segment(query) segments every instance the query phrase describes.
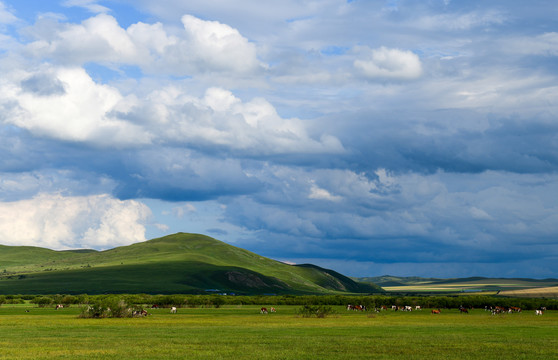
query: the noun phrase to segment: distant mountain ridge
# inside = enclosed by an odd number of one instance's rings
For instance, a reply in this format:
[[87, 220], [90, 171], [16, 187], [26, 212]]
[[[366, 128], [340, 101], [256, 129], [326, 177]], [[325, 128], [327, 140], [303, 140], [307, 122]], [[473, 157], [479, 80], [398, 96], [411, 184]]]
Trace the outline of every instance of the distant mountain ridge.
[[290, 265], [267, 258], [204, 235], [196, 234], [178, 233], [156, 239], [103, 251], [84, 250], [57, 251], [36, 247], [0, 246], [0, 294], [57, 294], [142, 293], [163, 294], [182, 293], [212, 293], [216, 292], [246, 294], [321, 294], [346, 293], [376, 293], [384, 291], [379, 287], [369, 283], [360, 283], [336, 272], [313, 265]]

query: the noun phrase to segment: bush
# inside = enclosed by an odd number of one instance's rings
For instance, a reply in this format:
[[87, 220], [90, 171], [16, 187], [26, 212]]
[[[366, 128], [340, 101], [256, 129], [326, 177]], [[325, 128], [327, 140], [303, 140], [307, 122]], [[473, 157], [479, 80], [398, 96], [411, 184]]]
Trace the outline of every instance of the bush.
[[324, 318], [327, 316], [335, 313], [331, 306], [321, 305], [315, 305], [305, 304], [301, 308], [297, 310], [297, 314], [303, 317], [311, 317]]
[[132, 317], [133, 313], [132, 309], [128, 306], [126, 302], [122, 300], [117, 297], [109, 297], [97, 300], [82, 308], [82, 312], [80, 315], [81, 318], [117, 318]]
[[52, 298], [45, 296], [41, 296], [34, 298], [31, 302], [38, 305], [40, 307], [46, 307], [51, 305], [54, 303]]

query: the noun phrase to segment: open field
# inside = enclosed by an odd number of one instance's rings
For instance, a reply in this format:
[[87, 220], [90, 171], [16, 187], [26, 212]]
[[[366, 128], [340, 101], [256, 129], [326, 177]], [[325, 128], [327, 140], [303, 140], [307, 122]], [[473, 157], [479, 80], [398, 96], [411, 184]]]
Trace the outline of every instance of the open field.
[[326, 318], [303, 318], [296, 315], [297, 306], [277, 306], [278, 313], [265, 315], [259, 314], [259, 306], [228, 306], [221, 308], [179, 308], [177, 314], [170, 314], [168, 309], [149, 310], [152, 315], [144, 318], [104, 319], [82, 319], [77, 317], [80, 312], [79, 306], [59, 310], [33, 307], [29, 305], [2, 305], [0, 309], [0, 359], [274, 359], [361, 359], [365, 358], [386, 359], [558, 359], [558, 311], [548, 311], [542, 316], [536, 316], [533, 311], [493, 316], [483, 310], [473, 310], [469, 315], [459, 314], [457, 310], [443, 310], [441, 315], [432, 315], [430, 311], [365, 313], [348, 311], [343, 307], [335, 307], [336, 314]]
[[498, 294], [508, 296], [516, 296], [515, 292], [511, 291], [522, 290], [526, 290], [517, 296], [538, 297], [558, 297], [558, 279], [546, 279], [542, 280], [536, 279], [512, 278], [465, 278], [445, 279], [409, 277], [382, 276], [373, 278], [360, 278], [359, 281], [368, 281], [376, 283], [389, 293], [405, 293], [454, 294], [475, 293], [481, 295], [491, 295]]
[[528, 289], [514, 290], [500, 291], [500, 295], [504, 296], [517, 297], [528, 297], [532, 298], [537, 297], [554, 298], [558, 298], [558, 286], [551, 287], [537, 288]]

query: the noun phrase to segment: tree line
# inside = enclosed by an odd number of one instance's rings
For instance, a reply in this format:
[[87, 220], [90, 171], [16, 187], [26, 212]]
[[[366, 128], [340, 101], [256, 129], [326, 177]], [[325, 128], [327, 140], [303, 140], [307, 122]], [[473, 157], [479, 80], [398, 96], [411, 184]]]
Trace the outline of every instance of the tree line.
[[225, 305], [314, 305], [333, 306], [340, 305], [345, 306], [349, 304], [366, 306], [367, 309], [379, 308], [383, 306], [420, 306], [424, 308], [437, 308], [444, 309], [464, 307], [469, 308], [480, 308], [500, 306], [505, 307], [515, 306], [527, 310], [531, 310], [545, 307], [549, 310], [558, 310], [558, 299], [534, 298], [512, 298], [506, 297], [473, 295], [463, 296], [406, 296], [372, 295], [363, 296], [357, 295], [279, 295], [275, 296], [265, 295], [241, 296], [209, 295], [187, 295], [183, 294], [169, 295], [134, 294], [78, 295], [68, 295], [59, 294], [55, 295], [0, 295], [0, 304], [21, 304], [29, 302], [43, 308], [60, 304], [65, 306], [74, 305], [83, 305], [111, 301], [123, 301], [128, 305], [149, 306], [156, 305], [160, 307], [219, 307]]

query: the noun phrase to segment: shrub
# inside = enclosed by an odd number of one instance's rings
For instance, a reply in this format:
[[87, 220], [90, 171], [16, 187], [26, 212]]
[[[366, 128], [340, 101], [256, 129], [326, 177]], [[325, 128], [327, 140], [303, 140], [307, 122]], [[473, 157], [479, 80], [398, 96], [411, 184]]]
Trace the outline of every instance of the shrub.
[[53, 304], [53, 299], [49, 297], [45, 296], [38, 296], [40, 297], [35, 297], [31, 302], [38, 305], [40, 307], [45, 307], [49, 306]]
[[331, 306], [321, 305], [316, 305], [306, 304], [301, 307], [297, 312], [300, 316], [305, 317], [311, 317], [324, 318], [327, 316], [335, 313]]
[[84, 306], [80, 315], [81, 318], [117, 318], [132, 317], [133, 313], [132, 309], [128, 306], [126, 302], [122, 300], [117, 297], [109, 297], [104, 299], [100, 299], [92, 302], [88, 305]]

